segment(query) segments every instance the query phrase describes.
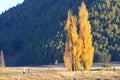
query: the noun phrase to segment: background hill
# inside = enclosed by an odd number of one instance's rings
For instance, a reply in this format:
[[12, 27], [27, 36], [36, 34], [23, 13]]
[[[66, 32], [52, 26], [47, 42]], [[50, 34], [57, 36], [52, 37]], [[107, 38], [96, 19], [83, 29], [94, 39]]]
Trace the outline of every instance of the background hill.
[[[63, 62], [63, 58], [62, 58], [64, 50], [65, 34], [64, 28], [65, 22], [67, 18], [67, 13], [69, 9], [72, 9], [74, 14], [78, 14], [78, 6], [80, 6], [82, 0], [30, 0], [26, 0], [21, 4], [17, 5], [17, 6], [10, 9], [4, 13], [0, 15], [0, 49], [4, 51], [6, 63], [9, 66], [36, 65], [49, 64], [54, 63], [57, 59], [59, 63], [60, 62]], [[93, 40], [93, 44], [95, 48], [95, 54], [94, 61], [97, 62], [99, 61], [104, 62], [109, 61], [110, 57], [112, 61], [120, 61], [120, 42], [119, 44], [120, 38], [120, 14], [119, 16], [120, 10], [120, 1], [116, 1], [108, 0], [105, 1], [97, 0], [92, 1], [88, 0], [84, 0], [86, 4], [90, 16], [89, 19], [91, 23], [92, 27]]]

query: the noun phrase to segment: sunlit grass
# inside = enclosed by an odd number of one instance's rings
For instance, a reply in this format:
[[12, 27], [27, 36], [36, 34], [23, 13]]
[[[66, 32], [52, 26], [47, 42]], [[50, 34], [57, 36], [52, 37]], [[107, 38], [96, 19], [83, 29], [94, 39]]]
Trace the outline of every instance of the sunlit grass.
[[28, 75], [28, 68], [24, 68], [25, 70], [25, 74], [23, 74], [23, 68], [14, 68], [10, 67], [12, 68], [5, 68], [1, 69], [0, 67], [0, 80], [67, 80], [74, 79], [81, 80], [85, 79], [92, 80], [101, 79], [99, 80], [104, 79], [114, 79], [118, 80], [117, 79], [119, 80], [120, 78], [120, 72], [119, 70], [115, 71], [106, 71], [98, 70], [100, 71], [95, 70], [91, 71], [75, 71], [77, 72], [68, 71], [64, 68], [30, 68], [30, 72]]
[[7, 76], [16, 75], [21, 73], [19, 72], [0, 72], [0, 77]]

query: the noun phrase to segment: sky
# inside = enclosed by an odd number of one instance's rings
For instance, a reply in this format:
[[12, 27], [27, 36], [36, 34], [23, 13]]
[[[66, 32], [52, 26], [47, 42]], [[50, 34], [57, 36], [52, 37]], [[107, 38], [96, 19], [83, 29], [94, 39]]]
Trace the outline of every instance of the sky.
[[0, 3], [0, 14], [6, 10], [8, 10], [9, 8], [13, 8], [12, 7], [17, 5], [18, 4], [23, 2], [25, 0], [1, 0]]

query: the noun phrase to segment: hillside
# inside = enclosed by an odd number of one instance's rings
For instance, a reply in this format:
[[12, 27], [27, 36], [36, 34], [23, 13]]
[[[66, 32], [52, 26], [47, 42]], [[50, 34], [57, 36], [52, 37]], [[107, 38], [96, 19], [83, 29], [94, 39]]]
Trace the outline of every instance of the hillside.
[[[65, 22], [67, 18], [67, 10], [72, 9], [74, 14], [77, 14], [78, 8], [78, 7], [81, 3], [82, 0], [56, 0], [58, 1], [52, 0], [26, 0], [21, 4], [17, 5], [17, 6], [10, 9], [4, 13], [0, 15], [0, 49], [4, 51], [6, 63], [9, 66], [35, 65], [50, 64], [55, 62], [55, 60], [58, 60], [59, 62], [63, 62], [63, 60], [62, 56], [64, 51], [65, 33], [64, 28]], [[89, 20], [91, 21], [93, 38], [93, 44], [95, 48], [95, 56], [94, 62], [98, 61], [104, 62], [106, 61], [102, 61], [110, 58], [106, 56], [111, 56], [112, 61], [120, 61], [120, 43], [119, 45], [120, 37], [120, 18], [119, 14], [120, 10], [120, 1], [115, 1], [109, 0], [105, 1], [93, 0], [95, 1], [85, 0], [89, 13], [90, 16]]]

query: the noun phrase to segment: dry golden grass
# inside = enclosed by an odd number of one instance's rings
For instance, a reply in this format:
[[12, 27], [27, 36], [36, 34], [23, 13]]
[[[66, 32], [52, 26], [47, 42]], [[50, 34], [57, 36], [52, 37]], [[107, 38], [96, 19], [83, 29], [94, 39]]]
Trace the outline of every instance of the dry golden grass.
[[65, 68], [30, 68], [30, 74], [28, 74], [28, 68], [26, 68], [28, 67], [24, 68], [26, 71], [26, 72], [27, 73], [23, 74], [23, 68], [4, 68], [0, 68], [0, 80], [120, 80], [120, 73], [119, 69], [118, 71], [82, 71], [70, 72], [65, 70]]

